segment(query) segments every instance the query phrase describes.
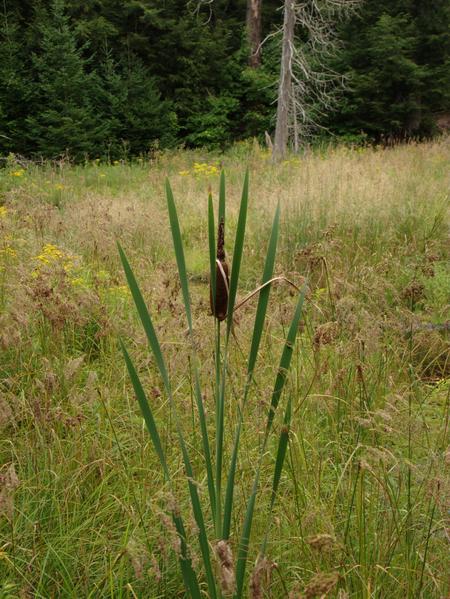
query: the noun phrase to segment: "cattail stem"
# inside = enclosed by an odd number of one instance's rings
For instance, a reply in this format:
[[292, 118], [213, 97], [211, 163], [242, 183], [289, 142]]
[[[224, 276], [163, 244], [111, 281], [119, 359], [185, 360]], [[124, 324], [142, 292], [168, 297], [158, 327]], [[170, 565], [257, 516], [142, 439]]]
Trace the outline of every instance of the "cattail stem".
[[221, 484], [222, 464], [223, 442], [223, 404], [222, 383], [221, 368], [222, 370], [221, 355], [221, 321], [217, 319], [216, 336], [215, 361], [216, 376], [215, 393], [216, 431], [216, 515], [215, 526], [216, 538], [221, 539], [221, 533], [222, 503], [221, 496]]

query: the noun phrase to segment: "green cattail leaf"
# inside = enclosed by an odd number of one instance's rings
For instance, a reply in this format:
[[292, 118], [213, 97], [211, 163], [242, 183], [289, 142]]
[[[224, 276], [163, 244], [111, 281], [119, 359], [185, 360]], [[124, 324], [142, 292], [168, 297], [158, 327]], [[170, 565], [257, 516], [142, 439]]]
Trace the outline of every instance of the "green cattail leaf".
[[250, 497], [248, 501], [241, 537], [239, 543], [236, 571], [236, 591], [234, 597], [236, 599], [241, 599], [243, 592], [246, 567], [249, 543], [250, 536], [255, 504], [256, 500], [257, 490], [259, 482], [260, 468], [258, 468]]
[[[201, 506], [196, 484], [193, 482], [194, 476], [186, 445], [180, 428], [178, 427], [179, 440], [182, 451], [185, 469], [188, 482], [193, 512], [199, 531], [199, 542], [208, 585], [209, 596], [213, 599], [217, 596], [213, 570], [210, 558], [210, 550]], [[166, 179], [166, 194], [172, 235], [186, 315], [191, 337], [193, 333], [190, 297], [188, 286], [188, 280], [180, 228], [176, 207], [169, 181]], [[212, 468], [206, 422], [196, 366], [194, 363], [195, 389], [195, 396], [201, 424], [203, 449], [206, 463], [211, 506], [215, 508]]]
[[198, 536], [202, 558], [208, 585], [208, 594], [211, 599], [217, 599], [217, 592], [212, 564], [210, 556], [210, 549], [207, 536], [205, 524], [199, 496], [196, 482], [194, 480], [194, 475], [192, 467], [185, 442], [180, 430], [178, 429], [179, 440], [182, 452], [186, 476], [187, 478], [192, 508], [195, 520], [199, 530]]
[[[260, 343], [266, 315], [271, 285], [268, 285], [260, 291], [253, 330], [252, 342], [248, 362], [248, 374], [251, 378], [253, 372]], [[263, 275], [261, 283], [262, 285], [271, 279], [273, 275], [279, 231], [280, 206], [278, 205], [275, 214], [270, 238], [268, 247]]]
[[143, 388], [136, 370], [125, 346], [122, 340], [120, 339], [120, 344], [132, 385], [142, 413], [146, 426], [151, 438], [153, 445], [161, 464], [166, 480], [170, 480], [170, 476], [161, 441], [152, 412], [147, 397]]
[[210, 269], [211, 300], [214, 314], [215, 310], [214, 309], [216, 297], [216, 252], [215, 229], [213, 202], [211, 194], [208, 195], [208, 229], [209, 247]]
[[245, 176], [238, 219], [233, 256], [229, 290], [227, 328], [227, 339], [229, 336], [233, 320], [233, 311], [236, 298], [239, 279], [240, 269], [242, 258], [247, 216], [249, 179], [248, 169]]
[[287, 405], [282, 429], [280, 435], [279, 442], [272, 486], [271, 509], [273, 508], [281, 476], [289, 438], [289, 433], [291, 418], [291, 412], [292, 400], [290, 396]]
[[[270, 290], [270, 284], [261, 290], [255, 317], [251, 347], [249, 355], [247, 371], [247, 379], [241, 413], [240, 413], [235, 435], [232, 455], [230, 463], [225, 496], [223, 526], [223, 538], [228, 540], [230, 532], [232, 509], [233, 505], [234, 485], [242, 424], [243, 411], [247, 397], [262, 335], [268, 305]], [[264, 284], [272, 278], [273, 274], [279, 230], [280, 206], [278, 205], [275, 214], [272, 227], [261, 284]]]
[[[193, 335], [190, 302], [190, 297], [188, 287], [188, 281], [184, 253], [178, 217], [174, 200], [170, 185], [168, 180], [166, 180], [166, 191], [170, 222], [180, 281], [184, 301], [184, 305], [189, 327], [190, 334]], [[198, 410], [202, 436], [203, 451], [206, 465], [211, 507], [214, 512], [215, 509], [215, 498], [213, 476], [212, 463], [210, 454], [208, 434], [197, 368], [194, 358], [194, 378], [195, 380], [194, 393]], [[214, 274], [215, 272], [215, 257], [214, 259]], [[210, 232], [210, 244], [211, 242], [211, 230]], [[214, 216], [212, 212], [212, 220]]]
[[172, 513], [172, 518], [176, 528], [178, 536], [181, 542], [179, 562], [184, 582], [185, 588], [189, 593], [192, 599], [202, 599], [202, 595], [197, 577], [192, 567], [192, 562], [188, 552], [188, 548], [186, 542], [186, 534], [184, 525], [181, 516]]
[[118, 249], [130, 290], [151, 349], [168, 395], [171, 394], [169, 378], [157, 336], [150, 316], [138, 285], [125, 253], [118, 243]]
[[304, 300], [307, 288], [305, 282], [300, 293], [295, 312], [288, 332], [280, 362], [277, 375], [275, 382], [271, 400], [271, 405], [269, 410], [266, 428], [266, 437], [270, 432], [281, 394], [285, 386], [293, 352], [303, 307]]
[[174, 248], [178, 269], [185, 310], [186, 315], [190, 332], [192, 333], [192, 321], [190, 295], [189, 296], [188, 281], [185, 260], [182, 239], [176, 207], [169, 181], [166, 178], [166, 193], [169, 216]]

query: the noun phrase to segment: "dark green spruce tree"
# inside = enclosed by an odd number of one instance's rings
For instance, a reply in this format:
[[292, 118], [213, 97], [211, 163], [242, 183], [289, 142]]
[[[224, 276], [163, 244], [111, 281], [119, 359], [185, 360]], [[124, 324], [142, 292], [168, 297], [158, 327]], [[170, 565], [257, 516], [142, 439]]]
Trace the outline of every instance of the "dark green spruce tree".
[[345, 47], [338, 70], [348, 76], [347, 89], [338, 111], [329, 118], [329, 126], [335, 133], [356, 135], [363, 133], [376, 140], [392, 138], [397, 140], [431, 134], [435, 128], [436, 114], [449, 109], [450, 79], [450, 4], [445, 0], [434, 0], [430, 2], [415, 0], [365, 0], [360, 9], [358, 15], [343, 28], [342, 35]]
[[0, 36], [0, 155], [11, 153], [27, 154], [27, 148], [24, 133], [30, 93], [30, 87], [27, 83], [27, 74], [24, 49], [20, 43], [19, 27], [13, 13], [4, 12], [1, 17]]
[[32, 113], [27, 119], [27, 136], [35, 156], [42, 156], [48, 158], [56, 158], [66, 153], [77, 160], [98, 152], [98, 146], [102, 147], [105, 135], [104, 126], [94, 110], [92, 100], [95, 89], [95, 76], [87, 72], [86, 63], [81, 51], [77, 46], [74, 32], [65, 13], [63, 0], [53, 0], [50, 10], [47, 14], [38, 12], [37, 27], [40, 37], [39, 47], [32, 57], [32, 63], [35, 79]]

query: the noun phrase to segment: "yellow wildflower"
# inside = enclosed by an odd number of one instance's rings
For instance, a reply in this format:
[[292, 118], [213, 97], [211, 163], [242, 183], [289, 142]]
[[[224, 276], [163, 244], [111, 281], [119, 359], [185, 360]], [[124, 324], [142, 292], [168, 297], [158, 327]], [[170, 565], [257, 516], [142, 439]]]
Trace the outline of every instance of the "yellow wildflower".
[[209, 176], [217, 174], [219, 170], [215, 164], [201, 163], [194, 162], [193, 169], [193, 174], [196, 176]]
[[0, 206], [0, 219], [5, 218], [7, 216], [8, 212], [7, 208], [4, 206]]

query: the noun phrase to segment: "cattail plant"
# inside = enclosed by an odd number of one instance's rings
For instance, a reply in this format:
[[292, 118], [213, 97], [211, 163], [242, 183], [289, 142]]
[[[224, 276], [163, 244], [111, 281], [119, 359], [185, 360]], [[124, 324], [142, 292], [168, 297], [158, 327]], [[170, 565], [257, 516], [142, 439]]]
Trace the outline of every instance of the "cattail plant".
[[213, 289], [213, 280], [210, 281], [210, 294], [211, 312], [219, 321], [223, 321], [227, 315], [229, 288], [229, 268], [225, 258], [224, 241], [224, 219], [222, 218], [219, 223], [217, 245], [217, 252], [215, 270], [215, 289]]
[[[188, 546], [183, 515], [175, 508], [171, 515], [177, 533], [180, 539], [179, 562], [186, 592], [191, 597], [197, 599], [205, 595], [201, 587], [206, 584], [208, 597], [214, 599], [229, 595], [239, 599], [243, 596], [247, 578], [246, 572], [250, 538], [263, 461], [273, 424], [286, 382], [301, 317], [306, 285], [300, 290], [275, 377], [255, 474], [240, 531], [233, 531], [239, 538], [237, 545], [231, 540], [231, 527], [234, 503], [235, 478], [237, 470], [243, 420], [249, 392], [254, 382], [254, 372], [265, 322], [271, 284], [285, 277], [273, 277], [279, 226], [280, 208], [276, 210], [269, 241], [261, 283], [257, 290], [239, 303], [236, 302], [246, 227], [248, 199], [248, 172], [245, 177], [240, 206], [230, 273], [225, 254], [225, 178], [222, 172], [220, 180], [217, 244], [214, 208], [211, 193], [208, 199], [208, 221], [210, 268], [210, 292], [211, 310], [215, 324], [214, 439], [210, 439], [211, 424], [203, 406], [202, 385], [196, 346], [194, 342], [190, 293], [180, 227], [175, 203], [170, 184], [166, 182], [167, 205], [190, 342], [189, 356], [193, 374], [193, 390], [198, 413], [202, 445], [202, 454], [208, 490], [207, 505], [202, 505], [194, 475], [190, 454], [182, 430], [180, 417], [173, 393], [173, 386], [153, 323], [131, 267], [123, 250], [119, 244], [119, 252], [127, 280], [168, 400], [173, 414], [177, 437], [183, 461], [192, 512], [195, 519], [202, 564], [202, 579], [194, 570]], [[235, 427], [230, 462], [224, 464], [225, 409], [228, 395], [229, 357], [234, 311], [256, 293], [259, 294], [238, 415], [235, 423], [227, 423], [227, 429]], [[171, 487], [172, 477], [150, 403], [137, 371], [125, 346], [121, 340], [126, 366], [149, 433], [167, 483]], [[287, 400], [279, 440], [272, 482], [267, 529], [261, 543], [257, 564], [265, 563], [265, 555], [272, 510], [275, 502], [288, 444], [291, 415], [291, 398]], [[207, 526], [205, 514], [212, 514], [213, 526]], [[249, 589], [257, 588], [255, 575]], [[211, 528], [215, 532], [212, 539], [206, 534]]]

